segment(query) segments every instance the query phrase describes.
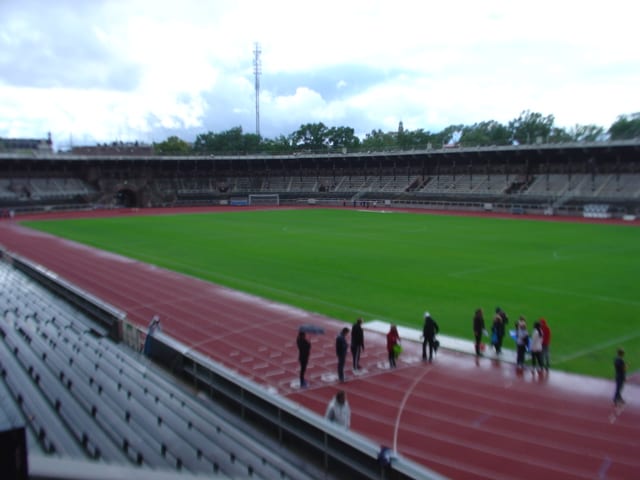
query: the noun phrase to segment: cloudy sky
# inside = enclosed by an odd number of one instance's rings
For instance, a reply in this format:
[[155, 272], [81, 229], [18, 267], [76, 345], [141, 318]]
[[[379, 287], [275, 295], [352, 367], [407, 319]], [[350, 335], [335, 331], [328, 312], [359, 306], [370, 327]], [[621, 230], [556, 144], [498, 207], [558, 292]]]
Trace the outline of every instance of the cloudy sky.
[[256, 133], [253, 51], [257, 41], [261, 48], [260, 133], [269, 138], [288, 135], [306, 123], [353, 127], [360, 137], [374, 129], [395, 130], [401, 120], [406, 128], [437, 132], [449, 125], [495, 120], [506, 124], [525, 110], [556, 116], [556, 125], [594, 124], [608, 128], [619, 115], [640, 111], [640, 50], [637, 36], [640, 2], [629, 0], [539, 0], [531, 2], [508, 0], [409, 1], [405, 0], [179, 0], [0, 0], [0, 137], [44, 137], [51, 131], [56, 148], [114, 140], [156, 142], [175, 134], [190, 142], [200, 133], [224, 131], [240, 125], [246, 133]]

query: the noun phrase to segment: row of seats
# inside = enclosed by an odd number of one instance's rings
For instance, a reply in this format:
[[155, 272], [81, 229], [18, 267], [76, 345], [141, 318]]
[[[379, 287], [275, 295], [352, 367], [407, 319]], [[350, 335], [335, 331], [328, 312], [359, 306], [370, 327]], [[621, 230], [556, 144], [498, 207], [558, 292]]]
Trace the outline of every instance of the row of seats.
[[[175, 184], [169, 181], [158, 181], [158, 191], [173, 192], [180, 194], [207, 194], [225, 191], [234, 193], [263, 192], [283, 193], [290, 192], [362, 192], [362, 191], [399, 193], [412, 190], [417, 180], [421, 185], [415, 191], [427, 193], [451, 193], [502, 194], [508, 189], [515, 177], [502, 174], [464, 174], [453, 175], [449, 174], [423, 176], [417, 175], [352, 176], [318, 177], [291, 176], [283, 177], [244, 177], [230, 178], [217, 183], [211, 179], [189, 179], [175, 180]], [[601, 174], [594, 176], [590, 174], [537, 174], [530, 185], [521, 192], [526, 195], [561, 195], [568, 191], [573, 191], [582, 195], [595, 197], [608, 196], [637, 197], [640, 193], [637, 174]], [[183, 185], [190, 185], [187, 190]]]
[[13, 178], [13, 179], [0, 179], [0, 198], [46, 200], [69, 199], [78, 196], [90, 195], [96, 193], [96, 189], [92, 186], [78, 178]]
[[0, 264], [0, 335], [0, 365], [4, 390], [10, 393], [15, 408], [22, 412], [28, 432], [29, 450], [54, 455], [91, 459], [99, 462], [128, 463], [147, 467], [249, 478], [301, 478], [305, 469], [298, 461], [276, 453], [258, 440], [260, 434], [241, 431], [212, 405], [183, 391], [182, 386], [154, 369], [146, 360], [105, 338], [96, 338], [86, 325], [91, 320], [84, 318], [84, 328], [77, 312], [6, 264]]

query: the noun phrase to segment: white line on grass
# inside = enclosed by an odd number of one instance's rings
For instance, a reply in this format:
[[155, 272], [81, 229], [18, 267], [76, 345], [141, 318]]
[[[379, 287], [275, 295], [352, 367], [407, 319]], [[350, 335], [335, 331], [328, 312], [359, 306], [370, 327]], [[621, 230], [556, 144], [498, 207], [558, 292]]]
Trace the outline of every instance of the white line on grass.
[[553, 362], [555, 366], [555, 364], [559, 364], [597, 352], [604, 350], [615, 345], [619, 345], [626, 341], [633, 340], [640, 337], [640, 332], [638, 332], [625, 336], [616, 338], [607, 342], [599, 344], [595, 347], [578, 351], [568, 355], [561, 356], [558, 360]]
[[[447, 273], [449, 277], [463, 277], [472, 274], [480, 274], [504, 270], [512, 270], [516, 267], [519, 269], [524, 269], [530, 266], [536, 267], [546, 263], [554, 264], [561, 260], [583, 257], [588, 259], [591, 253], [579, 254], [566, 254], [559, 250], [554, 250], [549, 258], [545, 260], [525, 262], [517, 265], [513, 263], [506, 265], [487, 266], [452, 272]], [[635, 254], [638, 250], [635, 248], [629, 248], [624, 250], [616, 249], [617, 254], [626, 253]]]
[[[570, 296], [592, 300], [596, 300], [605, 302], [637, 307], [640, 306], [640, 301], [593, 294], [581, 293], [564, 289], [558, 289], [546, 287], [536, 286], [529, 283], [524, 283], [519, 286], [523, 290], [527, 290], [557, 295]], [[488, 267], [448, 273], [449, 277], [461, 277], [475, 273], [484, 273], [492, 271], [507, 270], [512, 270], [515, 266], [512, 264], [508, 266], [494, 267]], [[483, 277], [483, 283], [490, 283], [496, 285], [513, 287], [515, 282], [504, 282], [495, 280], [493, 277]], [[523, 270], [528, 266], [539, 265], [539, 263], [530, 263], [517, 266]]]

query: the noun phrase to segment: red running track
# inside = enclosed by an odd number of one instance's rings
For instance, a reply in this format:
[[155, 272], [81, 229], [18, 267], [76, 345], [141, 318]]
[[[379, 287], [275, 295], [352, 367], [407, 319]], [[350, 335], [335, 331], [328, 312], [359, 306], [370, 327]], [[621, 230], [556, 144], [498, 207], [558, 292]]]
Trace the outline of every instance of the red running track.
[[[452, 479], [624, 479], [640, 479], [640, 385], [625, 385], [626, 406], [614, 408], [611, 401], [614, 386], [612, 381], [551, 371], [548, 375], [516, 374], [513, 365], [448, 351], [440, 351], [432, 365], [419, 362], [418, 345], [406, 345], [396, 370], [387, 370], [384, 335], [366, 332], [366, 350], [361, 361], [365, 369], [356, 376], [347, 367], [347, 383], [336, 384], [334, 338], [345, 323], [224, 288], [213, 284], [26, 229], [11, 222], [1, 222], [0, 245], [34, 261], [127, 313], [129, 320], [145, 328], [152, 314], [160, 313], [164, 332], [195, 350], [321, 415], [337, 388], [345, 388], [352, 408], [352, 429]], [[312, 354], [307, 376], [312, 386], [304, 391], [297, 388], [298, 367], [295, 340], [298, 325], [307, 323], [323, 326], [328, 334], [312, 336]]]

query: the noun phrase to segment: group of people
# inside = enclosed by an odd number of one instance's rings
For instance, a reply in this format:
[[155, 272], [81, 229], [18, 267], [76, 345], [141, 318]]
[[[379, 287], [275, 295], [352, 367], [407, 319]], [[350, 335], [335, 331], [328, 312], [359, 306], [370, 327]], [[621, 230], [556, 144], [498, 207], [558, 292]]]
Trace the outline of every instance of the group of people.
[[[540, 373], [550, 368], [550, 358], [551, 330], [545, 318], [541, 318], [533, 323], [531, 331], [528, 330], [526, 319], [522, 314], [517, 321], [512, 335], [516, 344], [516, 366], [518, 370], [524, 369], [526, 352], [530, 352], [532, 368]], [[354, 372], [361, 369], [360, 358], [365, 348], [362, 318], [358, 318], [351, 329], [344, 326], [336, 338], [335, 345], [337, 360], [338, 379], [341, 383], [345, 381], [344, 369], [349, 348], [352, 354], [352, 367]], [[439, 345], [436, 336], [439, 332], [439, 326], [429, 312], [425, 312], [422, 334], [422, 360], [431, 363]], [[491, 343], [497, 355], [501, 355], [504, 338], [508, 331], [509, 317], [502, 308], [497, 306], [491, 327]], [[326, 418], [348, 427], [350, 412], [345, 392], [341, 389], [332, 400], [327, 409]], [[614, 361], [616, 388], [613, 401], [617, 405], [624, 404], [621, 393], [626, 377], [627, 364], [624, 360], [624, 350], [620, 349]], [[386, 336], [386, 344], [390, 369], [396, 368], [396, 360], [402, 350], [400, 337], [397, 326], [392, 323]], [[305, 388], [309, 385], [304, 378], [310, 354], [311, 345], [304, 331], [300, 331], [297, 339], [300, 367], [300, 387]], [[478, 357], [483, 355], [482, 335], [488, 335], [485, 325], [483, 309], [477, 308], [473, 318], [473, 328], [475, 343], [475, 352]], [[347, 338], [351, 332], [350, 343]]]
[[[439, 346], [439, 341], [435, 338], [439, 331], [439, 326], [429, 312], [425, 312], [423, 328], [421, 337], [422, 341], [422, 360], [431, 363], [433, 360], [433, 356]], [[386, 336], [389, 365], [390, 368], [396, 368], [396, 359], [402, 351], [400, 336], [396, 325], [392, 324]], [[427, 347], [428, 349], [428, 358], [427, 355]]]
[[[345, 326], [336, 337], [335, 345], [338, 362], [338, 378], [340, 382], [345, 382], [344, 369], [348, 348], [347, 336], [351, 333], [350, 348], [353, 362], [352, 367], [354, 372], [361, 369], [360, 357], [365, 348], [364, 341], [364, 333], [362, 327], [363, 320], [359, 317], [352, 327], [351, 331]], [[325, 418], [332, 422], [348, 429], [350, 426], [351, 410], [344, 390], [339, 390], [330, 401], [325, 412]], [[423, 341], [422, 348], [423, 361], [432, 362], [433, 356], [438, 349], [439, 343], [436, 338], [439, 331], [439, 326], [429, 312], [425, 312], [422, 336]], [[397, 326], [392, 323], [386, 336], [386, 344], [390, 369], [396, 368], [396, 360], [402, 351], [401, 340]], [[311, 345], [304, 332], [299, 330], [297, 341], [299, 353], [300, 369], [300, 386], [305, 389], [308, 385], [304, 377], [308, 362]]]
[[548, 371], [550, 366], [549, 349], [551, 338], [551, 330], [545, 319], [541, 318], [532, 324], [534, 325], [530, 333], [527, 327], [526, 318], [521, 315], [518, 320], [516, 327], [515, 338], [517, 351], [516, 360], [517, 369], [524, 369], [525, 355], [528, 349], [531, 355], [532, 368], [540, 372], [544, 370]]
[[[345, 381], [345, 377], [344, 370], [349, 349], [351, 350], [353, 363], [352, 367], [354, 371], [361, 370], [360, 359], [361, 355], [365, 348], [364, 341], [364, 334], [362, 326], [363, 320], [359, 317], [354, 324], [351, 330], [347, 327], [342, 328], [335, 341], [335, 349], [338, 362], [337, 370], [338, 374], [338, 378], [341, 383]], [[299, 379], [301, 388], [308, 388], [308, 383], [305, 378], [306, 371], [310, 354], [311, 344], [306, 335], [305, 330], [299, 330], [296, 343], [299, 355], [300, 371], [300, 375]], [[348, 337], [351, 332], [351, 339], [349, 344]]]
[[[337, 360], [337, 374], [339, 382], [345, 382], [345, 375], [344, 370], [349, 349], [352, 355], [352, 368], [354, 372], [361, 370], [360, 358], [365, 349], [363, 325], [363, 318], [358, 318], [351, 328], [346, 327], [342, 328], [335, 341], [335, 349]], [[437, 350], [439, 345], [436, 336], [439, 331], [439, 326], [430, 314], [426, 311], [422, 337], [423, 339], [422, 352], [423, 360], [432, 362], [434, 354]], [[296, 342], [300, 367], [299, 384], [301, 388], [307, 388], [309, 385], [305, 378], [311, 349], [311, 345], [305, 331], [300, 329]], [[392, 324], [386, 336], [386, 344], [390, 369], [396, 368], [396, 360], [402, 351], [401, 340], [397, 326]], [[351, 337], [349, 342], [349, 333]]]
[[[532, 367], [540, 372], [544, 370], [548, 371], [550, 364], [549, 348], [551, 343], [551, 330], [546, 320], [541, 318], [533, 324], [531, 332], [527, 328], [526, 318], [521, 315], [516, 323], [514, 339], [516, 343], [516, 365], [519, 370], [524, 368], [526, 351], [529, 351], [531, 355]], [[491, 343], [497, 355], [501, 355], [504, 338], [507, 332], [509, 319], [505, 311], [497, 306], [491, 328]], [[473, 330], [475, 342], [475, 352], [477, 356], [483, 356], [483, 347], [482, 338], [487, 332], [485, 325], [483, 310], [479, 308], [474, 312], [473, 323]]]

